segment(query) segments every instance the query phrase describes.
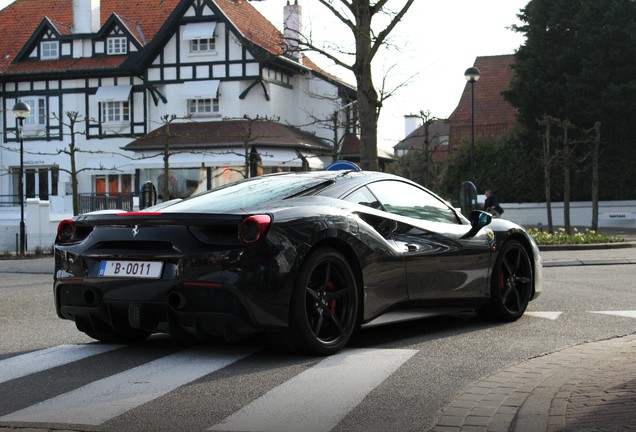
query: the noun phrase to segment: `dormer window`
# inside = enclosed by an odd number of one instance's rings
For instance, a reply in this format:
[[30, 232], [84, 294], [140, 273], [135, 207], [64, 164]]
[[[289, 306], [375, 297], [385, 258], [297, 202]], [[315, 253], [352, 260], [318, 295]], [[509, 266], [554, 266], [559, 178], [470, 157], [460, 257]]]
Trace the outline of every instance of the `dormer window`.
[[183, 31], [183, 38], [190, 41], [190, 53], [209, 53], [215, 51], [216, 48], [215, 43], [215, 36], [216, 22], [205, 22], [201, 23], [191, 23], [186, 25]]
[[109, 37], [107, 40], [107, 55], [118, 55], [127, 54], [127, 41], [126, 37]]
[[190, 41], [190, 51], [193, 53], [215, 51], [215, 38], [206, 38], [204, 39], [195, 39]]
[[53, 60], [59, 58], [59, 45], [58, 41], [43, 41], [40, 45], [40, 56], [41, 60]]

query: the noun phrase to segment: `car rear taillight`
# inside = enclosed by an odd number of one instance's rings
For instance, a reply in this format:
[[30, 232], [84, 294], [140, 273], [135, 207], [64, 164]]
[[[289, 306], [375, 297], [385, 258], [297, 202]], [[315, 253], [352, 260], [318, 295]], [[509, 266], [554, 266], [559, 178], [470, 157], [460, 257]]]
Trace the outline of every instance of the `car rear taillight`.
[[60, 243], [67, 243], [72, 241], [74, 237], [75, 229], [75, 224], [72, 219], [65, 219], [60, 222], [57, 229], [57, 238]]
[[61, 221], [58, 225], [57, 232], [57, 242], [63, 244], [73, 243], [81, 241], [85, 239], [89, 235], [93, 228], [88, 226], [77, 225], [73, 219], [66, 219]]
[[244, 243], [249, 244], [256, 243], [264, 238], [271, 224], [271, 217], [268, 215], [252, 215], [242, 221], [239, 227], [239, 234], [240, 238]]

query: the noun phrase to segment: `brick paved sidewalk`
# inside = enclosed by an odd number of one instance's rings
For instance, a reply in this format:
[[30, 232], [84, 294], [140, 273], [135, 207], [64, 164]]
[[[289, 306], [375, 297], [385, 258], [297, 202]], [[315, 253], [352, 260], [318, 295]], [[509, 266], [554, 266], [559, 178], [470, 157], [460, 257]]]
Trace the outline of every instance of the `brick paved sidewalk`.
[[599, 432], [636, 431], [636, 334], [575, 346], [558, 352], [535, 358], [502, 370], [473, 384], [444, 410], [433, 432], [481, 431], [496, 432], [547, 432], [574, 431]]

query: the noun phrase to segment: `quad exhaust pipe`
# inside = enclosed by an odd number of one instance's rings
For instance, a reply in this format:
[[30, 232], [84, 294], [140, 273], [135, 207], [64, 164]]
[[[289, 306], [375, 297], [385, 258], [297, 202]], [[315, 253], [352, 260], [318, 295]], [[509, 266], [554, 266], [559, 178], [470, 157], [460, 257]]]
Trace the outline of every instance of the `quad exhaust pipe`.
[[168, 302], [169, 306], [176, 310], [181, 310], [185, 308], [187, 304], [187, 302], [186, 298], [183, 294], [179, 292], [174, 291], [169, 294], [168, 298]]

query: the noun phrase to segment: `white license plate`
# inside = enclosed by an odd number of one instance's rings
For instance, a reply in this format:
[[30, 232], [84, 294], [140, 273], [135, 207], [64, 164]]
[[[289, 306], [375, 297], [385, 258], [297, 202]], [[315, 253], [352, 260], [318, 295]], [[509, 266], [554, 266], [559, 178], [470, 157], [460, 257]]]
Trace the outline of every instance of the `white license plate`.
[[163, 266], [163, 262], [143, 261], [131, 261], [111, 260], [101, 261], [98, 275], [101, 277], [115, 277], [160, 278]]

